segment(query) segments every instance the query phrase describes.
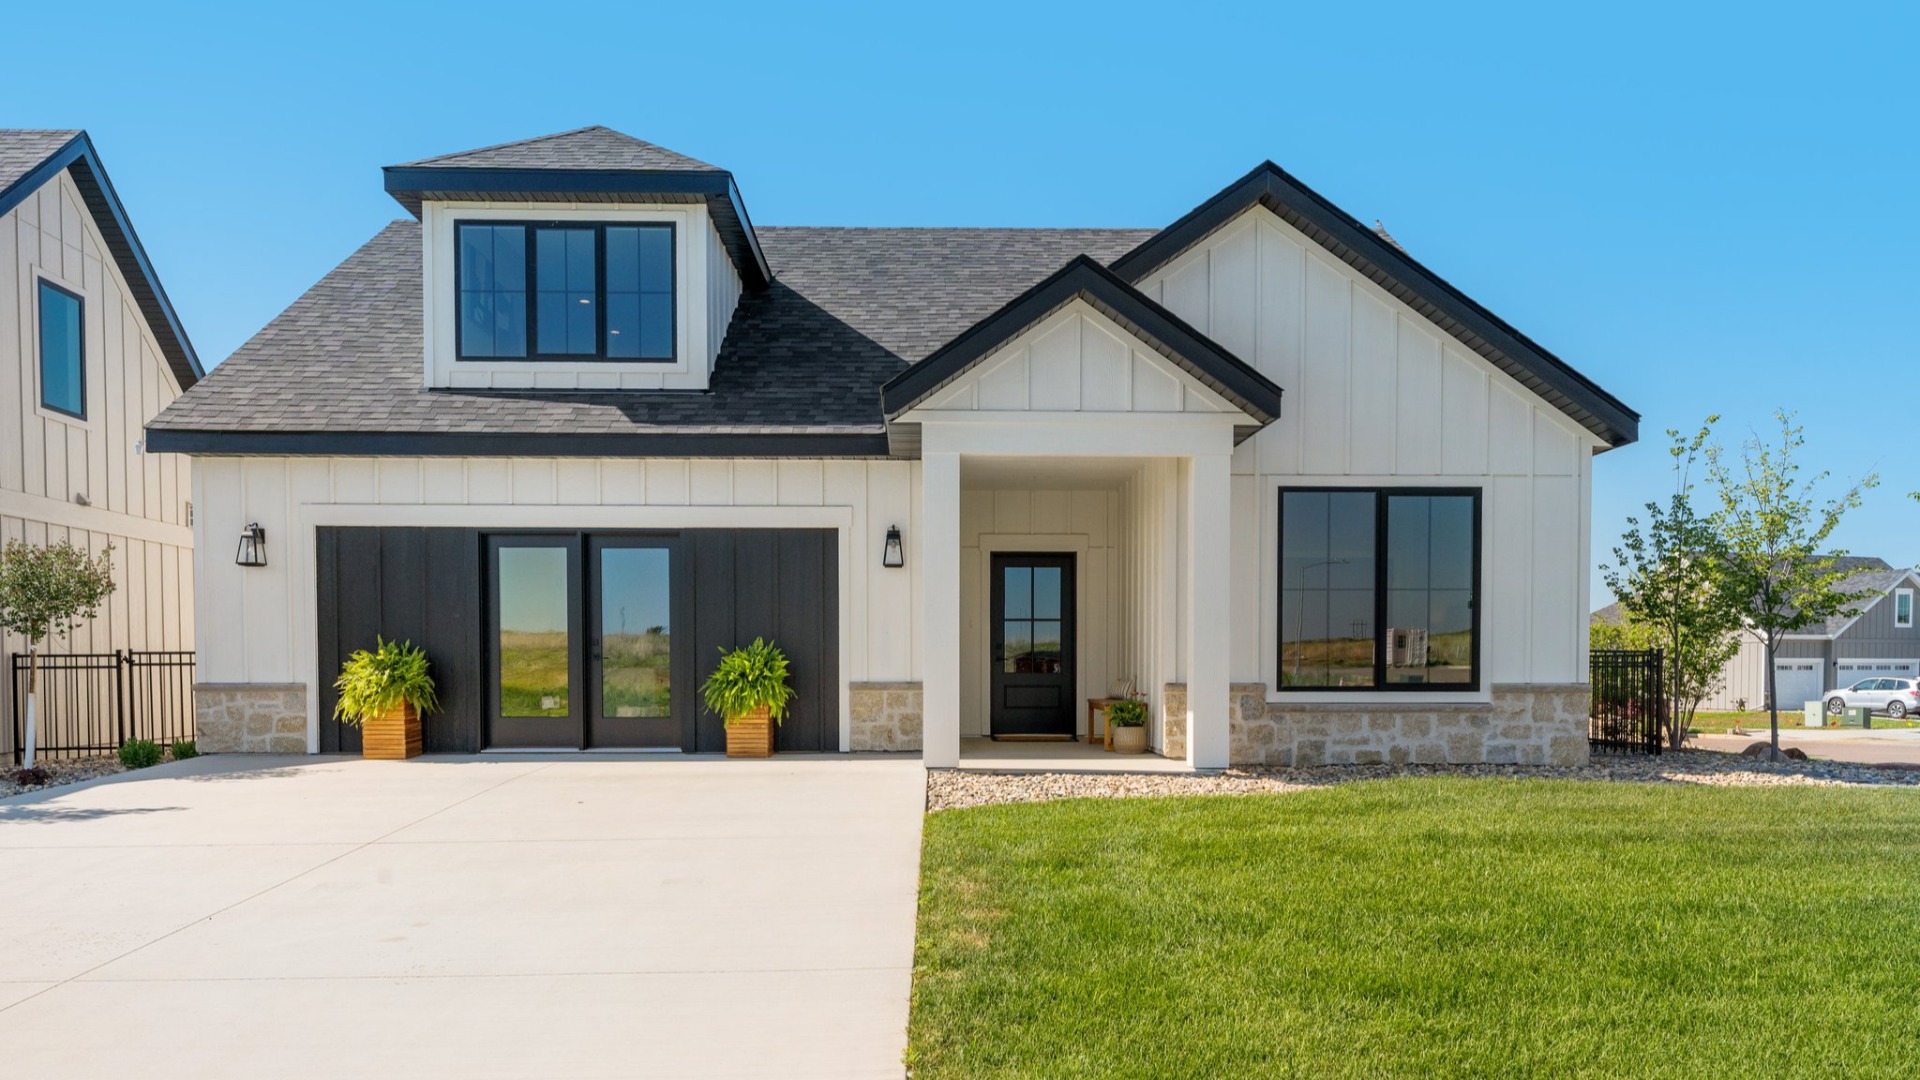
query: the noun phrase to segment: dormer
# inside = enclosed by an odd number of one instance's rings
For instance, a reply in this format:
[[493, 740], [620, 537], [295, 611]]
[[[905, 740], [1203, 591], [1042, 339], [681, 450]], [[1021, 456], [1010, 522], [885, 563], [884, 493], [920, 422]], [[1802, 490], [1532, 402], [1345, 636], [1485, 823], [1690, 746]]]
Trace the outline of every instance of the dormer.
[[731, 173], [604, 127], [587, 128], [387, 167], [385, 190], [421, 221], [425, 383], [427, 387], [582, 390], [704, 390], [741, 292], [765, 287], [771, 276]]

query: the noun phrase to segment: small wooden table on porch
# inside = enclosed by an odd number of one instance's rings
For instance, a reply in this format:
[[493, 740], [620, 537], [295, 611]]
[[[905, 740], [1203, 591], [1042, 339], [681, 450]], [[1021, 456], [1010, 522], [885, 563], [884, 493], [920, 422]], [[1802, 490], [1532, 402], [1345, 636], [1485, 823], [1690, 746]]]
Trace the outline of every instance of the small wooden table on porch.
[[1090, 745], [1096, 740], [1095, 717], [1099, 714], [1102, 721], [1102, 730], [1100, 734], [1105, 750], [1112, 751], [1112, 728], [1110, 723], [1105, 723], [1105, 710], [1126, 699], [1122, 698], [1104, 697], [1087, 699], [1087, 740]]

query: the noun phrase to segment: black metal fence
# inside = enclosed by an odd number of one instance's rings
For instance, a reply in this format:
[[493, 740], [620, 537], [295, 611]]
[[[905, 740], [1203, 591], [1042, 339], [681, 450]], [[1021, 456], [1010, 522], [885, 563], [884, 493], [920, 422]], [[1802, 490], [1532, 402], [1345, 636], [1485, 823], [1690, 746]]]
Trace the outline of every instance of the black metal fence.
[[1667, 701], [1664, 692], [1664, 656], [1662, 650], [1592, 650], [1590, 661], [1591, 706], [1590, 715], [1590, 748], [1597, 753], [1658, 754], [1662, 752], [1662, 737], [1666, 724]]
[[[194, 727], [193, 699], [195, 655], [192, 651], [117, 651], [109, 654], [40, 654], [36, 728], [36, 754], [42, 757], [83, 757], [112, 752], [129, 739], [146, 739], [169, 747], [175, 740], [192, 738]], [[24, 753], [26, 700], [29, 683], [29, 656], [17, 653], [11, 656], [14, 760], [19, 761]]]

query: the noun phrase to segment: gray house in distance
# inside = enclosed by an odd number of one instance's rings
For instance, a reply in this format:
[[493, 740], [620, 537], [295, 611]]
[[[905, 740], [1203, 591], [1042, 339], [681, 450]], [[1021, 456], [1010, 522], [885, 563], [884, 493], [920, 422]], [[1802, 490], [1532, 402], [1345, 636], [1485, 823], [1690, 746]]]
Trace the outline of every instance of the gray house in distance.
[[[1786, 637], [1781, 644], [1776, 659], [1778, 692], [1783, 709], [1799, 709], [1804, 703], [1820, 699], [1826, 691], [1874, 677], [1920, 677], [1920, 625], [1916, 619], [1916, 595], [1920, 593], [1920, 574], [1873, 557], [1844, 557], [1839, 564], [1852, 572], [1842, 583], [1843, 590], [1868, 594], [1854, 611], [1830, 618], [1824, 626]], [[1701, 705], [1703, 709], [1718, 711], [1766, 708], [1765, 646], [1751, 635], [1742, 635], [1741, 647], [1725, 669], [1720, 688]], [[1594, 621], [1615, 621], [1620, 617], [1617, 603], [1594, 612]]]

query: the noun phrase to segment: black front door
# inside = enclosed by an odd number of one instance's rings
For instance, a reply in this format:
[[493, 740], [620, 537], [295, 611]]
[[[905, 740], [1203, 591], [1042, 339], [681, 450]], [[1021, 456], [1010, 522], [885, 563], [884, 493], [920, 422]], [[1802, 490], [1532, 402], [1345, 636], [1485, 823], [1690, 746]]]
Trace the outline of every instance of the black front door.
[[1073, 738], [1075, 727], [1075, 556], [1070, 554], [994, 554], [991, 561], [991, 690], [990, 729], [993, 737], [1012, 736]]
[[691, 676], [676, 661], [671, 644], [681, 588], [673, 571], [676, 544], [670, 537], [624, 536], [531, 535], [494, 537], [490, 543], [492, 638], [489, 746], [510, 748], [601, 749], [680, 748], [690, 709]]

